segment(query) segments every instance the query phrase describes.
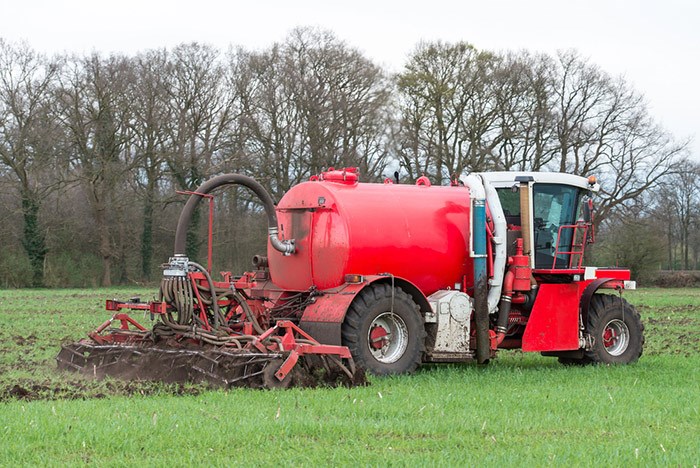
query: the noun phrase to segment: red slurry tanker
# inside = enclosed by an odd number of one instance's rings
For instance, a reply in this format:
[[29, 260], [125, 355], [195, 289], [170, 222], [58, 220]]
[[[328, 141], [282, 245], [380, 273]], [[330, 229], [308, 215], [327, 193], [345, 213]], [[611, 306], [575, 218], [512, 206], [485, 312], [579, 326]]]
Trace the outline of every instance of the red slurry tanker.
[[[158, 301], [106, 301], [114, 316], [80, 342], [64, 346], [57, 359], [60, 367], [86, 372], [173, 381], [208, 381], [228, 386], [281, 387], [325, 382], [353, 384], [364, 381], [361, 369], [379, 375], [411, 372], [424, 362], [487, 362], [501, 348], [517, 348], [556, 357], [568, 364], [636, 362], [644, 345], [643, 326], [636, 310], [620, 296], [623, 289], [635, 289], [628, 269], [583, 267], [584, 249], [593, 240], [591, 195], [599, 189], [595, 179], [559, 173], [501, 172], [472, 174], [448, 186], [432, 186], [424, 176], [414, 185], [400, 184], [388, 179], [382, 184], [360, 183], [356, 169], [330, 170], [289, 189], [276, 206], [268, 193], [254, 179], [234, 173], [215, 177], [192, 192], [178, 222], [174, 253], [164, 268]], [[267, 254], [253, 257], [254, 270], [237, 277], [228, 272], [214, 279], [209, 268], [185, 257], [185, 237], [194, 210], [202, 198], [213, 204], [212, 191], [230, 185], [242, 185], [255, 193], [266, 210], [269, 236]], [[127, 314], [130, 309], [148, 311], [156, 323], [149, 330]]]

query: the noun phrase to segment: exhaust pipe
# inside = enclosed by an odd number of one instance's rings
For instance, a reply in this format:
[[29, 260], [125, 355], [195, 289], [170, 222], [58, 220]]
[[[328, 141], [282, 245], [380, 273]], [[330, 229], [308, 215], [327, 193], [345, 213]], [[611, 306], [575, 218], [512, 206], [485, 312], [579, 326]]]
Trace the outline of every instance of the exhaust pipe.
[[534, 179], [532, 176], [519, 176], [514, 179], [519, 183], [520, 214], [521, 218], [521, 233], [523, 241], [523, 245], [524, 255], [529, 256], [529, 266], [534, 267], [532, 251], [532, 214], [530, 208], [531, 204], [529, 186]]
[[478, 363], [485, 364], [489, 362], [490, 354], [489, 319], [488, 294], [487, 253], [486, 224], [486, 198], [484, 186], [479, 177], [473, 175], [466, 178], [465, 185], [469, 187], [472, 200], [471, 250], [470, 255], [473, 259], [474, 269], [474, 306], [476, 333], [476, 355]]

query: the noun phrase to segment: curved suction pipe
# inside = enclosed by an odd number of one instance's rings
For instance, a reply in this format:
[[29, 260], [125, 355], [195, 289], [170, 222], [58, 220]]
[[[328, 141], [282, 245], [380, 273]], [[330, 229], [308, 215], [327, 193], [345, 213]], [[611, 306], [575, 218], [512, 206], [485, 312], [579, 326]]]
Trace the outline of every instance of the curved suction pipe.
[[190, 197], [180, 215], [176, 231], [174, 249], [174, 255], [185, 255], [185, 249], [187, 232], [193, 213], [202, 197], [217, 188], [228, 185], [241, 185], [248, 188], [255, 193], [263, 205], [268, 219], [268, 233], [271, 245], [285, 255], [290, 255], [295, 252], [295, 244], [293, 239], [283, 241], [279, 239], [278, 234], [277, 218], [273, 199], [263, 186], [254, 179], [244, 175], [231, 173], [215, 177], [201, 184]]

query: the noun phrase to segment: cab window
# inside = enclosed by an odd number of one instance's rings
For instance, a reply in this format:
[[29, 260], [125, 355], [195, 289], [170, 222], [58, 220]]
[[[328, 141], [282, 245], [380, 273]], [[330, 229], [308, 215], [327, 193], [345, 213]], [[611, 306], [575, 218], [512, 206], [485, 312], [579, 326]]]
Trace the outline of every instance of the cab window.
[[558, 239], [560, 226], [575, 224], [578, 211], [578, 207], [581, 197], [581, 190], [575, 187], [557, 184], [547, 184], [539, 183], [533, 185], [533, 225], [534, 237], [533, 241], [535, 252], [535, 268], [542, 268], [565, 268], [569, 263], [569, 254], [560, 254], [554, 259], [557, 242], [561, 251], [570, 251], [573, 234], [573, 230], [567, 229], [561, 232], [562, 239]]
[[512, 225], [521, 226], [520, 215], [520, 198], [519, 190], [514, 190], [511, 188], [498, 188], [497, 192], [507, 223]]

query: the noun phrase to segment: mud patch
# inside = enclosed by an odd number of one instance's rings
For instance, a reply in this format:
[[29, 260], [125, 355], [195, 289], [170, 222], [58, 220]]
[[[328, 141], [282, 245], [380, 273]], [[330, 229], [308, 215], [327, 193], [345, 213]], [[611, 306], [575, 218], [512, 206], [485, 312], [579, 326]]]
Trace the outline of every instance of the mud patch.
[[647, 338], [645, 353], [652, 355], [662, 355], [690, 356], [700, 353], [700, 308], [692, 305], [652, 308], [646, 316], [642, 318], [646, 327], [645, 334]]
[[17, 345], [20, 346], [33, 346], [36, 342], [38, 338], [34, 335], [32, 334], [26, 337], [18, 336], [16, 336], [12, 337], [12, 341]]
[[206, 388], [202, 387], [177, 385], [165, 385], [152, 382], [135, 381], [131, 382], [119, 381], [92, 382], [78, 380], [58, 383], [47, 380], [39, 383], [26, 381], [19, 384], [0, 386], [0, 402], [16, 400], [28, 401], [43, 400], [71, 400], [98, 399], [116, 396], [143, 396], [168, 394], [173, 395], [198, 395]]

